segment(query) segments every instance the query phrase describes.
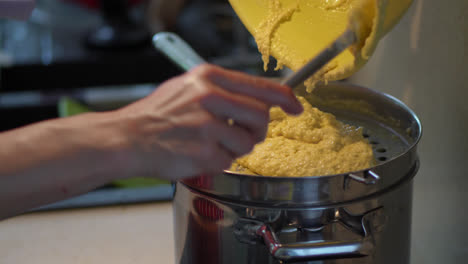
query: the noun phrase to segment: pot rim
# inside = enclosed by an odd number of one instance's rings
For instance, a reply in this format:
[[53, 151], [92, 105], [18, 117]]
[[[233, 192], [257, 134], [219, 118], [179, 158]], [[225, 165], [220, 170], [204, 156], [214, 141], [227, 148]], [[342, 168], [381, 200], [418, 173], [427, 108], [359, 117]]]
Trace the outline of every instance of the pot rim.
[[245, 174], [228, 170], [224, 170], [224, 173], [232, 176], [260, 178], [263, 178], [271, 180], [298, 179], [321, 178], [325, 178], [341, 176], [345, 176], [351, 174], [358, 174], [366, 171], [373, 170], [393, 161], [405, 155], [418, 145], [421, 139], [423, 131], [423, 128], [420, 120], [414, 111], [399, 99], [391, 95], [365, 87], [344, 82], [332, 82], [329, 84], [336, 84], [340, 86], [350, 86], [354, 88], [363, 89], [369, 92], [377, 95], [387, 99], [392, 102], [396, 104], [406, 111], [413, 117], [418, 129], [417, 136], [411, 144], [407, 148], [405, 151], [381, 163], [371, 167], [365, 169], [337, 174], [333, 174], [313, 176], [294, 176], [290, 177], [284, 176], [275, 176], [259, 175]]
[[[377, 125], [392, 135], [399, 137], [403, 148], [387, 160], [375, 166], [361, 170], [338, 174], [298, 177], [285, 177], [253, 175], [240, 173], [227, 170], [222, 173], [213, 175], [202, 175], [189, 179], [181, 180], [181, 183], [206, 194], [232, 201], [241, 201], [245, 203], [258, 205], [300, 207], [317, 207], [347, 203], [385, 193], [416, 175], [418, 168], [419, 160], [416, 149], [422, 135], [422, 128], [420, 120], [412, 110], [401, 101], [390, 95], [363, 87], [345, 83], [332, 83], [321, 89], [335, 89], [325, 93], [326, 96], [341, 95], [337, 99], [361, 99], [370, 104], [383, 119], [378, 121]], [[364, 114], [364, 118], [374, 118]]]

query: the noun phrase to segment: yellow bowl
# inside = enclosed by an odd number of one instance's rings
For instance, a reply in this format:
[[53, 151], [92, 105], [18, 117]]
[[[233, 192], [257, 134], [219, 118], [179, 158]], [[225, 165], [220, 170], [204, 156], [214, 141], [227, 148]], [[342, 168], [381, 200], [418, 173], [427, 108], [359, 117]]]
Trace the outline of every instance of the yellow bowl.
[[260, 51], [263, 55], [264, 62], [268, 65], [268, 58], [270, 54], [277, 59], [280, 65], [285, 65], [295, 71], [302, 66], [346, 30], [349, 24], [351, 14], [359, 20], [361, 41], [354, 47], [345, 51], [327, 65], [320, 77], [324, 81], [337, 80], [347, 78], [365, 64], [375, 49], [378, 42], [399, 20], [413, 0], [229, 0], [236, 13], [247, 28], [255, 38]]

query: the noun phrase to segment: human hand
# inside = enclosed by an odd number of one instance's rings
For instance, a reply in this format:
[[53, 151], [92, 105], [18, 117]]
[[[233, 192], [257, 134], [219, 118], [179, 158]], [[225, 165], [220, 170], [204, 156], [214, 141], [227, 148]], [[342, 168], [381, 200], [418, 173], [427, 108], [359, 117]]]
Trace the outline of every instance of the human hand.
[[[276, 105], [291, 114], [299, 114], [303, 109], [290, 88], [265, 79], [227, 70], [207, 64], [197, 67], [189, 72], [161, 84], [157, 90], [147, 97], [117, 111], [129, 143], [128, 152], [131, 176], [148, 176], [174, 180], [206, 173], [217, 173], [229, 167], [234, 159], [250, 152], [255, 144], [265, 139], [269, 118], [269, 107]], [[229, 124], [230, 118], [234, 123]]]

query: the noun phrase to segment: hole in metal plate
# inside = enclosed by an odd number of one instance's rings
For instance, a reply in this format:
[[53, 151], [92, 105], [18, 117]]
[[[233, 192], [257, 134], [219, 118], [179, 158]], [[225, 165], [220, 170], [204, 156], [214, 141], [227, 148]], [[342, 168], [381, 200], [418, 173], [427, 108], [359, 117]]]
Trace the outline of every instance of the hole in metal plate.
[[387, 159], [387, 157], [383, 156], [381, 157], [379, 157], [378, 160], [381, 161], [386, 161]]

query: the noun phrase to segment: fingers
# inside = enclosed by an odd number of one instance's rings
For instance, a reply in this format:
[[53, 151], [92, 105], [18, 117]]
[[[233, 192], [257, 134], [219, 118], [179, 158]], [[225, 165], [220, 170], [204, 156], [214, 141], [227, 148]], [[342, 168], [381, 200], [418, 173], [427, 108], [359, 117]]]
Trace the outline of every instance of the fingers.
[[218, 145], [229, 153], [232, 159], [239, 157], [248, 153], [253, 149], [254, 145], [258, 142], [253, 134], [248, 132], [246, 129], [239, 127], [235, 125], [231, 126], [224, 122], [216, 121], [205, 127], [204, 132], [207, 139], [213, 141], [218, 142]]
[[199, 74], [212, 82], [219, 87], [229, 92], [243, 95], [254, 98], [262, 102], [271, 106], [276, 105], [281, 107], [285, 111], [291, 114], [300, 114], [303, 110], [301, 105], [293, 93], [291, 88], [271, 81], [263, 78], [255, 77], [245, 74], [237, 72], [225, 70], [218, 67], [205, 64], [207, 65], [202, 65], [193, 70]]
[[229, 168], [235, 159], [250, 152], [258, 141], [253, 133], [244, 128], [234, 125], [230, 125], [226, 122], [213, 117], [211, 118], [206, 118], [204, 122], [202, 122], [200, 130], [201, 135], [199, 142], [201, 142], [199, 151], [195, 157], [198, 162], [200, 170], [204, 172], [215, 173]]
[[215, 116], [220, 120], [225, 120], [227, 125], [227, 120], [230, 119], [234, 120], [236, 126], [239, 126], [246, 129], [252, 134], [254, 140], [258, 142], [263, 140], [267, 131], [268, 121], [269, 123], [269, 109], [268, 105], [254, 99], [244, 96], [235, 95], [221, 90], [213, 91], [213, 92], [201, 99], [201, 103], [204, 108]]
[[[198, 67], [186, 75], [173, 79], [160, 88], [152, 96], [158, 100], [148, 101], [149, 105], [158, 111], [155, 120], [163, 119], [167, 123], [163, 128], [169, 130], [157, 139], [167, 141], [162, 149], [168, 149], [173, 155], [174, 164], [184, 164], [179, 161], [184, 159], [187, 166], [199, 172], [220, 172], [224, 169], [228, 169], [234, 159], [250, 152], [256, 143], [263, 140], [267, 132], [269, 120], [269, 107], [276, 105], [282, 107], [287, 113], [296, 114], [302, 113], [302, 107], [289, 87], [272, 82], [268, 80], [226, 70], [208, 65]], [[228, 125], [227, 119], [234, 119], [234, 125]], [[189, 135], [188, 137], [182, 137], [178, 134]], [[190, 147], [191, 141], [196, 146]], [[182, 158], [174, 154], [182, 154]], [[184, 176], [189, 173], [185, 172]]]
[[231, 165], [234, 159], [228, 151], [220, 145], [213, 142], [214, 143], [202, 145], [198, 156], [194, 159], [199, 161], [196, 163], [200, 166], [199, 169], [202, 173], [216, 173], [221, 172], [225, 169], [228, 169]]

